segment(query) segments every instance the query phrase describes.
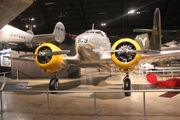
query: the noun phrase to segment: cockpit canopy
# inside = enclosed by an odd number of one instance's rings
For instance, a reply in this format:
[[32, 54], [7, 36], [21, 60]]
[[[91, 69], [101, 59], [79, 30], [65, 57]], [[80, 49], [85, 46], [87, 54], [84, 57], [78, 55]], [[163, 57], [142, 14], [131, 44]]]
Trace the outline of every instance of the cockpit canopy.
[[88, 30], [84, 33], [95, 33], [100, 35], [104, 37], [108, 37], [107, 36], [103, 31], [99, 30]]

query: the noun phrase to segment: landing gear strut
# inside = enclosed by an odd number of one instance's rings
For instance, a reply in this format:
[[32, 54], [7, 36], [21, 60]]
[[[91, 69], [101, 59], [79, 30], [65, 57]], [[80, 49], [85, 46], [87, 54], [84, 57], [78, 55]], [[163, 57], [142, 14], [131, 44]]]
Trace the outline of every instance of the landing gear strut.
[[[131, 90], [131, 81], [129, 77], [129, 73], [127, 73], [123, 80], [124, 82], [124, 90]], [[131, 96], [131, 92], [125, 92], [125, 94], [124, 92], [125, 96]]]
[[[50, 80], [49, 85], [49, 90], [59, 90], [60, 84], [57, 77], [56, 76], [56, 75]], [[53, 93], [54, 93], [54, 92], [53, 91]]]

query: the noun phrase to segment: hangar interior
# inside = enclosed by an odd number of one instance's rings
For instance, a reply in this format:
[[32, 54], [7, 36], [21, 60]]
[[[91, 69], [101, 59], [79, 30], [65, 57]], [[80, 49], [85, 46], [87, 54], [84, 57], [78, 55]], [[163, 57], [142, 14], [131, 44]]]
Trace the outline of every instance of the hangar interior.
[[[92, 24], [94, 23], [95, 29], [99, 29], [105, 32], [109, 37], [112, 44], [119, 39], [128, 37], [134, 39], [137, 35], [142, 33], [133, 32], [133, 29], [137, 28], [152, 29], [153, 25], [153, 18], [154, 12], [157, 7], [160, 8], [161, 16], [161, 26], [162, 30], [177, 30], [177, 32], [165, 34], [162, 35], [162, 44], [174, 40], [179, 40], [179, 15], [179, 1], [175, 0], [156, 0], [152, 1], [144, 0], [140, 0], [136, 2], [129, 0], [83, 0], [70, 1], [46, 0], [35, 0], [32, 5], [19, 15], [10, 22], [9, 24], [22, 30], [26, 31], [31, 29], [35, 35], [40, 34], [45, 34], [52, 33], [54, 29], [55, 24], [60, 21], [64, 24], [67, 33], [78, 35], [83, 32], [92, 28]], [[18, 44], [14, 45], [9, 43], [8, 47], [9, 47], [16, 51], [34, 52], [37, 45], [33, 45], [35, 46], [30, 48], [23, 44]], [[72, 38], [66, 37], [63, 43], [66, 48], [71, 46], [73, 50], [74, 40]], [[6, 67], [1, 66], [1, 71], [9, 71], [10, 69]], [[4, 43], [0, 44], [1, 49], [5, 48], [4, 47]], [[128, 14], [131, 10], [135, 10], [133, 14]], [[75, 55], [72, 49], [70, 55]], [[13, 73], [13, 78], [17, 77]], [[152, 33], [149, 33], [150, 38]], [[107, 25], [101, 25], [105, 23]]]
[[[125, 97], [123, 93], [96, 93], [97, 103], [96, 112], [94, 109], [94, 99], [95, 95], [92, 93], [66, 93], [50, 94], [50, 107], [50, 114], [47, 108], [47, 93], [37, 91], [42, 90], [47, 90], [49, 81], [50, 74], [44, 73], [31, 62], [27, 61], [21, 61], [13, 60], [11, 63], [11, 75], [12, 79], [8, 77], [0, 76], [2, 84], [5, 80], [7, 83], [3, 92], [3, 110], [1, 116], [2, 120], [17, 119], [60, 119], [64, 120], [71, 119], [102, 119], [106, 120], [113, 119], [140, 119], [144, 120], [159, 119], [170, 120], [168, 119], [179, 120], [180, 115], [179, 110], [179, 96], [178, 92], [150, 92], [146, 93], [146, 106], [147, 113], [145, 118], [143, 115], [143, 92], [133, 92], [131, 97]], [[71, 0], [64, 1], [56, 0], [35, 0], [31, 6], [9, 23], [11, 25], [25, 31], [32, 28], [34, 34], [45, 34], [53, 32], [55, 24], [60, 20], [65, 26], [66, 32], [77, 35], [87, 30], [92, 28], [92, 23], [94, 23], [96, 29], [102, 30], [107, 34], [110, 39], [111, 43], [113, 43], [120, 38], [129, 37], [134, 39], [139, 33], [132, 32], [134, 28], [147, 28], [151, 29], [153, 26], [153, 17], [154, 11], [157, 7], [160, 8], [161, 13], [162, 29], [169, 30], [179, 30], [180, 24], [179, 22], [180, 18], [179, 14], [180, 12], [180, 0], [155, 0], [151, 1], [145, 0], [139, 0], [135, 1], [131, 0]], [[109, 72], [102, 71], [98, 72], [97, 69], [82, 69], [78, 67], [71, 67], [68, 71], [57, 74], [61, 83], [61, 90], [93, 90], [119, 90], [123, 89], [123, 80], [124, 74], [113, 70], [112, 77], [109, 77]], [[134, 72], [130, 76], [132, 79], [132, 90], [155, 90], [162, 89], [161, 87], [149, 86], [144, 77], [140, 76]], [[34, 52], [36, 46], [29, 48], [23, 44], [16, 45], [9, 45], [8, 47], [12, 48], [12, 55], [20, 55]], [[59, 45], [62, 48], [71, 49], [71, 55], [74, 55], [74, 41], [70, 38], [66, 37], [63, 43]], [[179, 40], [179, 31], [175, 32], [177, 33], [165, 34], [162, 37], [163, 43], [175, 40]], [[18, 90], [35, 90], [35, 92], [15, 92]], [[16, 80], [18, 70], [26, 74], [19, 74], [19, 80]], [[135, 9], [134, 14], [127, 14], [130, 10]], [[35, 78], [36, 79], [28, 79], [28, 76]], [[1, 49], [3, 49], [5, 45], [1, 44]], [[17, 87], [19, 82], [21, 88]], [[158, 80], [163, 78], [158, 76]], [[31, 26], [29, 29], [26, 25]]]
[[[112, 44], [116, 40], [123, 37], [128, 37], [135, 38], [138, 33], [133, 32], [133, 29], [138, 28], [147, 28], [151, 29], [153, 26], [153, 18], [154, 12], [157, 7], [160, 8], [162, 25], [162, 29], [167, 30], [178, 30], [180, 25], [179, 20], [180, 19], [178, 15], [180, 11], [179, 4], [179, 0], [155, 0], [151, 1], [145, 0], [139, 0], [135, 2], [131, 0], [75, 0], [73, 1], [69, 0], [65, 1], [53, 0], [36, 0], [33, 4], [22, 13], [13, 20], [10, 24], [25, 31], [29, 29], [25, 25], [36, 25], [33, 29], [34, 34], [52, 33], [54, 29], [55, 24], [60, 21], [65, 25], [66, 32], [77, 35], [87, 30], [92, 28], [92, 22], [95, 26], [95, 29], [99, 29], [104, 31], [111, 39]], [[175, 36], [163, 36], [166, 40], [174, 38], [175, 40]], [[73, 40], [67, 39], [63, 42], [67, 42], [67, 44], [72, 44]], [[132, 10], [136, 10], [132, 15], [127, 13]], [[106, 23], [106, 26], [103, 26], [102, 23]]]

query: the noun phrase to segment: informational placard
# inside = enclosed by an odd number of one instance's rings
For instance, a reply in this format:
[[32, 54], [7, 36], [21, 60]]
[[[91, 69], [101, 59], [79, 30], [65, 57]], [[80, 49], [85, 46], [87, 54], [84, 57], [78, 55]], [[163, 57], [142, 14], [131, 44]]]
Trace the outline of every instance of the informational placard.
[[0, 56], [1, 66], [6, 67], [11, 67], [11, 60], [8, 58], [3, 57], [6, 56], [10, 56], [11, 50], [12, 49], [6, 49], [1, 51], [0, 52]]

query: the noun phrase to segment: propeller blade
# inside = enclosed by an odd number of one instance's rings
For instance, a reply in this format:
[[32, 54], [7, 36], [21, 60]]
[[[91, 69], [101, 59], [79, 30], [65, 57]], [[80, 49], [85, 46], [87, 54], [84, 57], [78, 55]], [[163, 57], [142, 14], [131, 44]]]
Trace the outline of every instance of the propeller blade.
[[28, 57], [40, 56], [44, 56], [57, 55], [66, 54], [70, 53], [70, 50], [62, 50], [60, 51], [49, 52], [45, 52], [38, 54], [31, 54], [23, 55], [19, 56], [19, 58]]

